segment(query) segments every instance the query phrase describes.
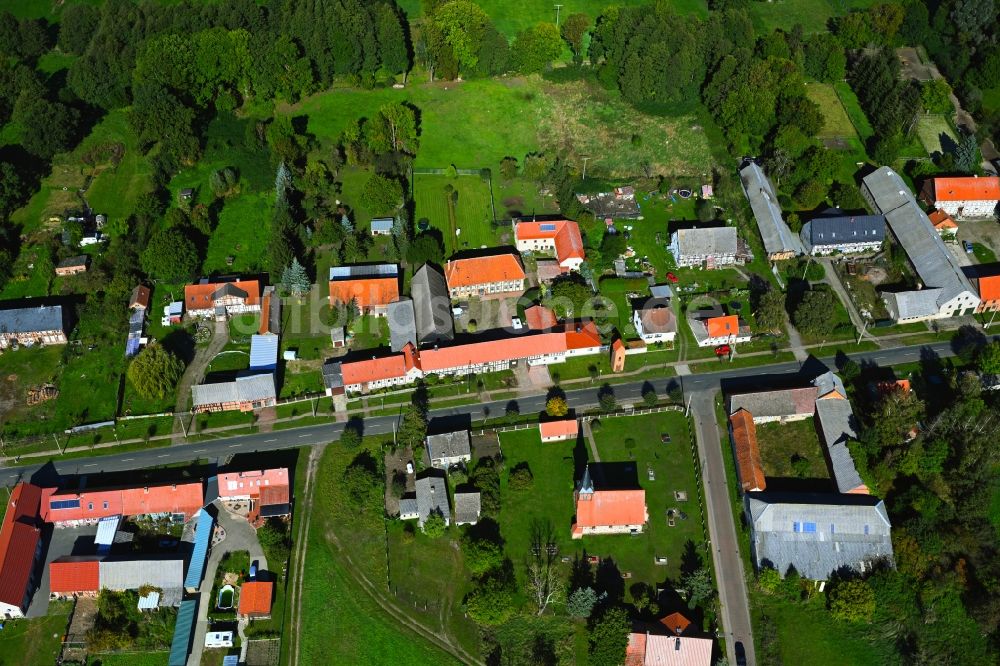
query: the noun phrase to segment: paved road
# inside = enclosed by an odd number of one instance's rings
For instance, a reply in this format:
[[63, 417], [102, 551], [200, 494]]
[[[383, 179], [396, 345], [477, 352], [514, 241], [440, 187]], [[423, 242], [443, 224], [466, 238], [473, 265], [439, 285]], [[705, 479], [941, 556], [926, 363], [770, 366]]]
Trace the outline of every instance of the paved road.
[[[51, 464], [60, 475], [93, 474], [159, 466], [199, 459], [220, 460], [236, 454], [311, 446], [338, 440], [345, 424], [332, 422], [278, 431], [235, 436], [222, 439], [91, 457], [62, 460], [55, 458], [51, 462], [0, 468], [0, 485], [12, 485], [19, 480], [28, 478], [45, 464]], [[650, 384], [662, 396], [670, 385], [680, 384], [686, 395], [696, 391], [719, 389], [723, 384], [736, 386], [765, 385], [767, 376], [790, 375], [798, 372], [803, 365], [797, 361], [753, 367], [627, 383], [612, 386], [619, 404], [641, 404], [643, 390]], [[945, 358], [954, 354], [948, 341], [919, 347], [902, 347], [850, 354], [851, 358], [884, 366], [917, 361], [926, 353], [933, 353]], [[435, 409], [430, 412], [431, 419], [479, 420], [504, 414], [508, 400], [472, 405]], [[598, 387], [567, 391], [566, 396], [570, 407], [581, 408], [598, 405]], [[398, 416], [381, 416], [364, 419], [364, 434], [391, 434]], [[521, 414], [543, 411], [547, 395], [539, 394], [516, 399]], [[833, 358], [820, 359], [832, 367]]]
[[700, 390], [689, 395], [704, 483], [709, 535], [713, 552], [713, 561], [718, 585], [723, 627], [729, 663], [735, 664], [735, 644], [740, 641], [744, 647], [748, 666], [756, 666], [750, 615], [743, 566], [739, 551], [738, 539], [725, 470], [723, 447], [714, 409], [716, 390]]

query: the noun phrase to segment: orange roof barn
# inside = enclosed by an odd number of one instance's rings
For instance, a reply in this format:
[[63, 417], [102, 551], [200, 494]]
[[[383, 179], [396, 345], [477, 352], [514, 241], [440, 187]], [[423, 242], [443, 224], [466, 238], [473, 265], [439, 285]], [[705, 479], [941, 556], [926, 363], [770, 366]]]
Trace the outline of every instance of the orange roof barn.
[[935, 201], [983, 201], [1000, 200], [1000, 177], [968, 177], [934, 178], [934, 189]]
[[752, 414], [742, 407], [730, 416], [730, 423], [737, 464], [740, 483], [743, 491], [763, 491], [766, 487], [766, 481], [762, 466], [762, 461], [756, 435], [756, 430]]
[[65, 595], [88, 592], [97, 592], [100, 588], [99, 560], [91, 557], [62, 557], [51, 562], [49, 566], [49, 585], [51, 594]]
[[525, 279], [525, 273], [519, 257], [511, 253], [504, 253], [479, 257], [457, 259], [447, 262], [445, 274], [449, 289], [501, 282], [506, 282]]

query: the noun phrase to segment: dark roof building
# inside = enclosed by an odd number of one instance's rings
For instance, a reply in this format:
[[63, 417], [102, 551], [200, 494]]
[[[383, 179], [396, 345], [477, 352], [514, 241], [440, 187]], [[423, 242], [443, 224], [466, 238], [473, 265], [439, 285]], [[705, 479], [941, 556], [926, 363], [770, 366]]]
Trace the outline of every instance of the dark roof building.
[[848, 214], [837, 208], [829, 208], [802, 226], [801, 237], [807, 253], [822, 254], [837, 251], [846, 252], [857, 252], [877, 249], [885, 239], [885, 217], [881, 215], [854, 215]]
[[416, 272], [411, 281], [410, 288], [416, 322], [416, 334], [421, 344], [434, 344], [451, 341], [454, 337], [454, 325], [452, 320], [450, 294], [444, 275], [426, 263]]
[[404, 297], [389, 303], [387, 313], [387, 321], [390, 333], [390, 347], [393, 352], [399, 352], [409, 344], [416, 345], [417, 341], [417, 333], [413, 300]]

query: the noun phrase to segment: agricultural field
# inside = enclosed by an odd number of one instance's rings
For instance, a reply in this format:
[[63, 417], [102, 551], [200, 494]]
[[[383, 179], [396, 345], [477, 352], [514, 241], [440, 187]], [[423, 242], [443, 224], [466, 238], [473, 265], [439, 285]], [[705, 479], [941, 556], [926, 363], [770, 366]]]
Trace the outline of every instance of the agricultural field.
[[68, 618], [72, 605], [66, 602], [50, 603], [48, 616], [32, 619], [4, 620], [4, 628], [0, 634], [0, 664], [42, 664], [55, 663], [61, 652], [61, 639], [67, 628]]
[[446, 257], [460, 250], [467, 250], [498, 245], [498, 233], [492, 228], [493, 214], [489, 183], [477, 175], [462, 175], [452, 178], [443, 175], [425, 174], [415, 174], [413, 186], [413, 196], [415, 204], [415, 222], [421, 231], [425, 224], [440, 231], [445, 243]]
[[858, 135], [863, 141], [867, 141], [874, 133], [869, 121], [863, 110], [857, 97], [846, 81], [841, 81], [832, 85], [844, 110]]

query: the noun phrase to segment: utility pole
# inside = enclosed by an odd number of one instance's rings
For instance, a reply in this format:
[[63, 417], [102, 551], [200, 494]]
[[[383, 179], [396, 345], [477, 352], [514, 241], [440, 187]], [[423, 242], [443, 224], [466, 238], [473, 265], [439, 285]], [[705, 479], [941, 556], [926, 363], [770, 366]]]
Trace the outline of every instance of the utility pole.
[[863, 321], [863, 325], [861, 330], [859, 334], [857, 344], [860, 344], [864, 335], [866, 330], [869, 323], [869, 319], [864, 317]]
[[582, 156], [583, 162], [583, 168], [582, 179], [584, 180], [586, 179], [586, 175], [587, 161], [591, 158], [588, 156]]
[[563, 6], [562, 4], [555, 4], [554, 7], [556, 11], [556, 26], [559, 27], [560, 17], [560, 11]]
[[996, 316], [996, 314], [998, 310], [994, 308], [990, 321], [986, 324], [984, 328], [989, 328], [993, 323]]

